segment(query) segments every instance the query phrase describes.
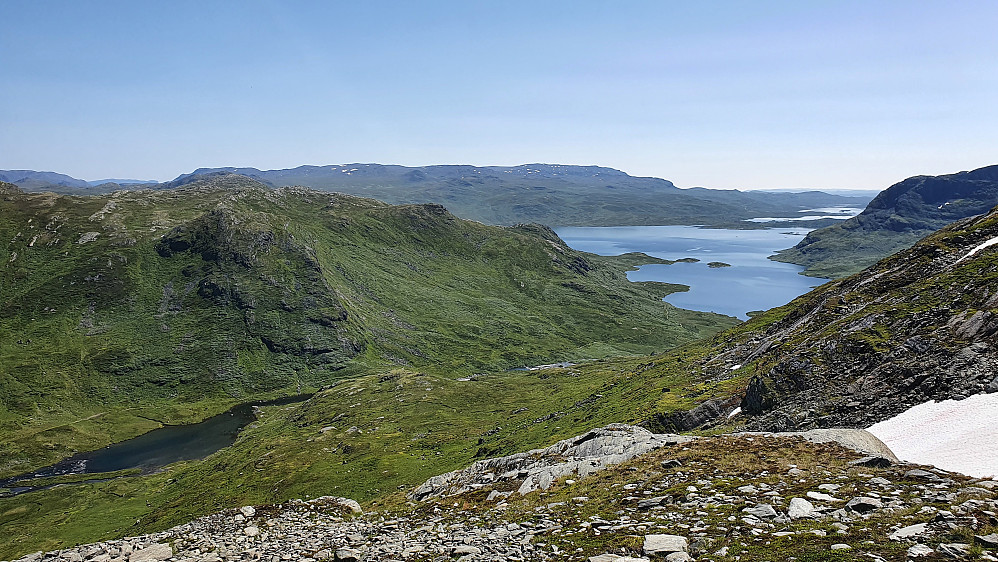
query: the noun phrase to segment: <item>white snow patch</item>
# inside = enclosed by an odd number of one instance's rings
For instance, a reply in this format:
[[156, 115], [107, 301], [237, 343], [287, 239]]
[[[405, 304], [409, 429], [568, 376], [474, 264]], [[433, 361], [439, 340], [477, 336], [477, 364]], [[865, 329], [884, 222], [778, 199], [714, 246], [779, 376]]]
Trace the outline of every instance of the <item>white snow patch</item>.
[[998, 424], [993, 423], [998, 417], [998, 393], [975, 395], [960, 401], [952, 400], [925, 403], [915, 406], [893, 418], [875, 424], [867, 429], [887, 445], [898, 458], [911, 462], [930, 465], [976, 477], [995, 477], [998, 473]]
[[954, 263], [959, 263], [964, 260], [969, 258], [981, 250], [993, 245], [998, 244], [998, 237], [995, 237], [979, 245], [971, 250], [965, 255]]
[[738, 369], [742, 367], [744, 365], [740, 364], [736, 364], [736, 365], [730, 367], [729, 370], [733, 371]]
[[737, 407], [729, 413], [727, 417], [731, 418], [741, 413], [742, 409], [741, 406]]

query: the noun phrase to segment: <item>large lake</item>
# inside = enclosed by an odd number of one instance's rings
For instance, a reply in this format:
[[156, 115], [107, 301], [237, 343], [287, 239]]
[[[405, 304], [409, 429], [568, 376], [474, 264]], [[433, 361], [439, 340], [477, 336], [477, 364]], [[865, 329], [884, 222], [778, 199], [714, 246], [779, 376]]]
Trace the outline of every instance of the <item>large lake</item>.
[[[628, 273], [628, 278], [634, 281], [661, 281], [691, 286], [690, 291], [669, 295], [665, 300], [675, 306], [688, 309], [713, 312], [748, 319], [747, 312], [767, 309], [782, 305], [827, 280], [799, 275], [803, 267], [772, 261], [767, 258], [778, 250], [794, 246], [810, 230], [792, 227], [758, 230], [707, 229], [689, 226], [627, 226], [623, 227], [564, 227], [555, 229], [558, 235], [573, 248], [602, 255], [617, 255], [629, 252], [643, 252], [652, 256], [673, 260], [690, 257], [702, 260], [696, 263], [650, 264]], [[707, 264], [712, 261], [728, 263], [731, 267], [710, 268]]]

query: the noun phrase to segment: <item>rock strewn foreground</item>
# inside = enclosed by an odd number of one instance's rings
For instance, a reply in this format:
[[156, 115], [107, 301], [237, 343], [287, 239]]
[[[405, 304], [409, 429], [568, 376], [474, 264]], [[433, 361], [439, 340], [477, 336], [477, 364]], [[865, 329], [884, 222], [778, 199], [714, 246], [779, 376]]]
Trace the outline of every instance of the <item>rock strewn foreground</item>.
[[20, 562], [120, 562], [256, 560], [275, 562], [421, 560], [478, 562], [508, 560], [587, 560], [591, 562], [683, 561], [696, 560], [754, 562], [766, 560], [907, 560], [974, 559], [998, 561], [998, 481], [969, 478], [937, 469], [896, 463], [880, 456], [865, 456], [834, 443], [811, 443], [800, 436], [742, 435], [701, 438], [662, 447], [578, 480], [559, 477], [545, 490], [488, 499], [494, 488], [484, 487], [453, 496], [408, 503], [399, 495], [392, 507], [363, 514], [355, 501], [329, 497], [224, 511], [160, 533], [22, 558]]

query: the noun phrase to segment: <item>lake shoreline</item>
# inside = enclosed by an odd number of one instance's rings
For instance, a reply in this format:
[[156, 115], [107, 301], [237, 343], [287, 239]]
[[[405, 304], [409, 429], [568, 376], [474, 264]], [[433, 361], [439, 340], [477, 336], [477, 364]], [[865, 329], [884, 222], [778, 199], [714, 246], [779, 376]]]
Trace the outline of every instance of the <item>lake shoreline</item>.
[[690, 291], [673, 293], [663, 299], [678, 308], [718, 313], [747, 321], [749, 312], [781, 306], [828, 280], [800, 275], [802, 267], [768, 259], [778, 250], [793, 246], [812, 229], [784, 226], [766, 229], [723, 229], [668, 225], [664, 226], [573, 227], [556, 228], [555, 232], [572, 248], [604, 256], [611, 256], [639, 252], [673, 264], [653, 263], [639, 266], [626, 274], [631, 281], [652, 281], [690, 286]]

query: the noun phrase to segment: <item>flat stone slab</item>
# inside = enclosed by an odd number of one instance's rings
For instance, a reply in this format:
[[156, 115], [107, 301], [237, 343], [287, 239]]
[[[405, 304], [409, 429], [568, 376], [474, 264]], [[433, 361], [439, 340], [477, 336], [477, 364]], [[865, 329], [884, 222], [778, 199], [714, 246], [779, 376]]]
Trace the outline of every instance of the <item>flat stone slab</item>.
[[687, 552], [689, 547], [688, 539], [682, 536], [665, 534], [654, 534], [644, 536], [643, 552], [646, 556], [663, 555], [676, 552]]
[[918, 524], [910, 525], [899, 529], [893, 532], [889, 535], [889, 539], [897, 541], [903, 540], [909, 538], [923, 534], [927, 531], [927, 523], [920, 523]]
[[173, 552], [171, 546], [167, 544], [161, 544], [157, 543], [144, 548], [133, 551], [129, 558], [129, 562], [158, 562], [169, 559], [173, 556]]

